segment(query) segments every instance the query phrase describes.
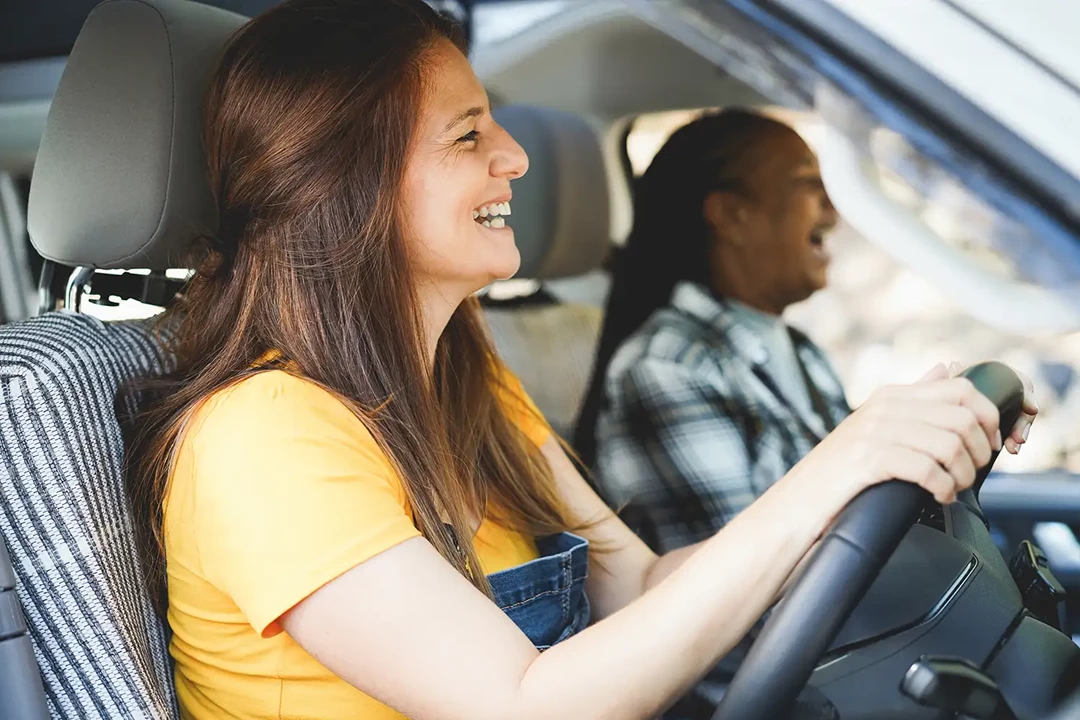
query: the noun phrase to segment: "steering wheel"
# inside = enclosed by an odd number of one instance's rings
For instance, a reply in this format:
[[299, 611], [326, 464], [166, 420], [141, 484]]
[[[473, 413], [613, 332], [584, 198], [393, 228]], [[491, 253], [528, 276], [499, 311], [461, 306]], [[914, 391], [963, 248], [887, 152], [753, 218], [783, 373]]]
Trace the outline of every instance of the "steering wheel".
[[[784, 599], [779, 603], [725, 693], [712, 720], [776, 720], [789, 712], [801, 690], [805, 687], [817, 663], [835, 639], [846, 620], [917, 519], [923, 506], [932, 499], [929, 493], [914, 484], [893, 480], [862, 491], [841, 513]], [[962, 374], [999, 408], [1001, 428], [1012, 428], [1020, 415], [1024, 394], [1023, 384], [1011, 369], [998, 362], [978, 364]], [[976, 479], [975, 492], [997, 458], [996, 453]]]

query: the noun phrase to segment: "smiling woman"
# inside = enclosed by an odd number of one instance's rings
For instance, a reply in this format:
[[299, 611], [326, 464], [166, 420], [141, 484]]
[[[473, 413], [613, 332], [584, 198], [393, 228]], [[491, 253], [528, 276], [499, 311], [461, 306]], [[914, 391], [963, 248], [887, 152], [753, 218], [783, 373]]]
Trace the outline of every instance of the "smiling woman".
[[[634, 227], [615, 264], [597, 359], [577, 428], [576, 447], [590, 467], [602, 459], [599, 434], [604, 431], [613, 440], [607, 462], [617, 462], [629, 420], [616, 405], [619, 396], [633, 394], [635, 363], [654, 351], [669, 360], [701, 344], [714, 358], [704, 366], [717, 378], [742, 366], [749, 373], [746, 344], [713, 337], [735, 324], [746, 336], [771, 335], [773, 339], [761, 345], [781, 367], [773, 367], [786, 397], [809, 402], [813, 395], [804, 391], [795, 351], [808, 343], [792, 344], [777, 317], [787, 308], [825, 287], [831, 258], [825, 238], [839, 220], [822, 183], [816, 156], [795, 130], [765, 114], [734, 108], [702, 115], [671, 135], [636, 182]], [[720, 517], [735, 513], [758, 493], [745, 491], [751, 476], [759, 475], [763, 488], [779, 477], [814, 440], [782, 442], [789, 459], [768, 471], [735, 471], [736, 460], [726, 461], [721, 472], [744, 476], [727, 484], [711, 476], [704, 486], [731, 485], [739, 500], [718, 496]], [[660, 482], [658, 467], [667, 467], [668, 457], [659, 463], [635, 463], [608, 479], [597, 464], [601, 484], [617, 484], [610, 496], [619, 505], [644, 487], [630, 479], [640, 474], [647, 486]], [[827, 363], [815, 351], [809, 362], [822, 372], [823, 396], [831, 400], [821, 419], [829, 426], [847, 413]], [[702, 438], [715, 454], [743, 456], [758, 442], [772, 446], [764, 429], [727, 434], [747, 450], [721, 452], [711, 436]], [[822, 434], [820, 429], [795, 431], [795, 438]], [[726, 410], [715, 403], [706, 414], [726, 415]], [[684, 511], [670, 508], [656, 511], [673, 517]], [[696, 470], [682, 465], [680, 475], [698, 475]], [[659, 423], [668, 434], [679, 435], [670, 424]], [[716, 519], [701, 526], [702, 533], [715, 528]], [[663, 319], [653, 315], [666, 308], [672, 311]], [[630, 445], [656, 443], [643, 437]], [[718, 387], [721, 397], [730, 392]]]
[[[281, 631], [280, 615], [337, 574], [402, 541], [422, 534], [441, 557], [483, 592], [491, 593], [486, 575], [537, 558], [533, 537], [559, 534], [570, 522], [551, 488], [551, 472], [538, 453], [549, 432], [487, 344], [471, 294], [493, 280], [512, 276], [520, 261], [511, 228], [482, 227], [473, 216], [508, 209], [510, 181], [527, 171], [526, 154], [491, 118], [485, 93], [468, 66], [459, 32], [417, 0], [374, 3], [286, 3], [245, 26], [229, 44], [208, 96], [205, 137], [221, 225], [183, 303], [168, 314], [182, 317], [175, 344], [178, 372], [161, 383], [162, 401], [147, 412], [145, 429], [134, 446], [132, 489], [153, 589], [160, 596], [164, 558], [168, 558], [169, 604], [181, 702], [197, 717], [220, 705], [257, 715], [280, 700], [261, 695], [262, 684], [227, 683], [228, 669], [242, 657], [273, 659], [279, 652], [296, 653], [296, 673], [317, 675], [316, 666]], [[250, 462], [233, 466], [246, 442], [267, 442], [283, 431], [272, 467]], [[252, 574], [278, 541], [275, 563], [290, 581], [276, 588], [268, 577]], [[353, 26], [357, 24], [387, 32], [358, 59]], [[357, 701], [352, 692], [326, 695], [316, 716]], [[301, 486], [309, 501], [298, 506], [291, 499], [302, 468], [325, 479]], [[236, 523], [256, 497], [262, 509], [242, 533]], [[238, 706], [213, 689], [221, 682], [251, 701]], [[239, 649], [221, 651], [240, 625], [248, 629]], [[502, 524], [479, 524], [489, 502]], [[298, 43], [319, 49], [300, 58], [287, 50]], [[353, 477], [345, 497], [331, 477]], [[258, 635], [275, 638], [269, 656]], [[292, 526], [297, 538], [272, 529]], [[218, 529], [236, 511], [225, 535]], [[206, 622], [207, 611], [227, 621]], [[339, 559], [315, 561], [330, 552]]]

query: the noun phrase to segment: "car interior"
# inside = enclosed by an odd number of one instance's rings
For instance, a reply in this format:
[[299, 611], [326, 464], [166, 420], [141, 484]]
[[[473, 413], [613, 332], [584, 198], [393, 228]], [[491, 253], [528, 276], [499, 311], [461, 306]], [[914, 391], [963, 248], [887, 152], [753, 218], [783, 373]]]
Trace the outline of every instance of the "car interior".
[[[245, 14], [190, 0], [107, 0], [88, 13], [73, 46], [44, 61], [0, 63], [0, 78], [20, 77], [27, 87], [0, 93], [0, 338], [0, 720], [48, 718], [178, 718], [166, 628], [144, 593], [124, 491], [122, 417], [138, 399], [119, 392], [132, 380], [165, 371], [171, 364], [152, 319], [102, 320], [102, 312], [136, 301], [148, 307], [166, 306], [184, 285], [186, 254], [195, 239], [213, 231], [216, 222], [202, 170], [201, 98], [222, 46]], [[809, 567], [775, 612], [717, 711], [717, 719], [764, 720], [785, 715], [807, 685], [825, 699], [813, 711], [838, 719], [975, 717], [1041, 720], [1080, 716], [1080, 608], [1066, 603], [1067, 591], [1080, 586], [1080, 571], [1069, 576], [1032, 543], [1018, 545], [1040, 523], [1078, 524], [1080, 490], [1067, 478], [985, 480], [988, 467], [974, 489], [944, 509], [894, 482], [858, 498], [834, 526]], [[606, 264], [632, 222], [627, 134], [636, 116], [673, 109], [804, 104], [777, 75], [788, 74], [752, 43], [761, 29], [748, 30], [739, 48], [701, 18], [733, 18], [690, 13], [697, 3], [595, 1], [564, 4], [521, 29], [501, 28], [476, 5], [470, 23], [475, 41], [472, 62], [489, 91], [495, 117], [529, 153], [530, 171], [514, 185], [513, 220], [523, 267], [514, 281], [492, 285], [481, 297], [496, 346], [560, 436], [571, 437], [602, 319]], [[1007, 414], [1017, 412], [1022, 389], [1008, 368], [992, 363], [969, 369], [971, 380]], [[840, 92], [822, 101], [854, 124], [862, 111]], [[759, 78], [726, 69], [732, 51], [758, 69]], [[1047, 301], [1047, 323], [1068, 311]], [[235, 3], [231, 7], [250, 15], [259, 3]]]

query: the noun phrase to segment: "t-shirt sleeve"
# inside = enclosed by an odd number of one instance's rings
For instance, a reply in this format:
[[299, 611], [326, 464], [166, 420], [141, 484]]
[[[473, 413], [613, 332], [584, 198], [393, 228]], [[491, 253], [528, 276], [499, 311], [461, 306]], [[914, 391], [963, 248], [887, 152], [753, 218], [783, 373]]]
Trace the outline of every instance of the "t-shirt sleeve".
[[229, 595], [257, 632], [268, 638], [282, 631], [277, 621], [283, 614], [325, 584], [376, 555], [419, 534], [410, 517], [401, 486], [386, 457], [365, 427], [334, 395], [309, 382], [275, 370], [255, 376], [213, 398], [199, 424], [192, 427], [192, 481], [195, 489], [194, 526], [201, 564], [208, 580]]
[[552, 436], [553, 432], [539, 409], [525, 390], [518, 377], [505, 366], [500, 365], [498, 372], [499, 383], [497, 389], [500, 400], [510, 420], [518, 426], [529, 441], [540, 447]]

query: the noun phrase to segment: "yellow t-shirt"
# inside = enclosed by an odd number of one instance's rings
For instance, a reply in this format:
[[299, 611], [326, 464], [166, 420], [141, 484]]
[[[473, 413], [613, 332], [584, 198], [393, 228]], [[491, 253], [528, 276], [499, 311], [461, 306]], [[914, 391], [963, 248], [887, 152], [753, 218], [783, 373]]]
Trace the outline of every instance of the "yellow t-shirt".
[[[314, 384], [278, 369], [252, 376], [208, 399], [192, 417], [180, 446], [165, 503], [164, 526], [170, 602], [168, 618], [174, 633], [171, 645], [182, 717], [199, 720], [225, 717], [396, 720], [402, 716], [337, 678], [283, 632], [277, 620], [286, 612], [323, 585], [357, 565], [403, 541], [418, 536], [399, 478], [365, 426], [336, 397]], [[484, 521], [477, 532], [476, 547], [484, 572], [493, 573], [537, 558], [534, 540]], [[512, 375], [506, 407], [531, 442], [541, 445], [551, 432]]]

